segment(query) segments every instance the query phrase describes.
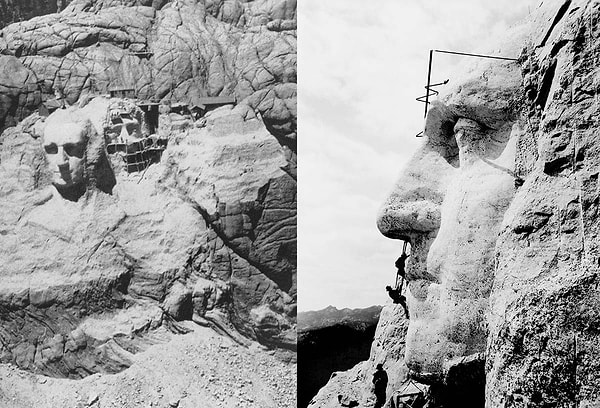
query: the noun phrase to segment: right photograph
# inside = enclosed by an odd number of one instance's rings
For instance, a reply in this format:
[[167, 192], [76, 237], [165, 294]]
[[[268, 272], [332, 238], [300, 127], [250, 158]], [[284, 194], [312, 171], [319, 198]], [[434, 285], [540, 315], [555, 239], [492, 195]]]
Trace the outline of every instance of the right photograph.
[[[353, 1], [322, 4], [310, 0], [299, 8], [301, 71], [300, 121], [306, 138], [301, 144], [300, 222], [298, 344], [298, 406], [303, 408], [364, 407], [386, 408], [521, 407], [600, 407], [600, 187], [597, 182], [600, 169], [600, 3], [595, 1], [555, 0], [486, 4], [465, 0], [448, 4], [408, 1], [397, 4], [385, 1], [372, 9]], [[327, 11], [331, 17], [325, 29], [322, 23]]]

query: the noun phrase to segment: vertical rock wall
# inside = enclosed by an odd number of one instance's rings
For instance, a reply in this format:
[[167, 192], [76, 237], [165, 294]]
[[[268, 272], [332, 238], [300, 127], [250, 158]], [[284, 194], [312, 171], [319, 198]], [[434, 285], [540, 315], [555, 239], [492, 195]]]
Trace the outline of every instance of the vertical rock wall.
[[[554, 19], [546, 19], [546, 31], [529, 45], [522, 64], [527, 102], [521, 114], [528, 125], [518, 164], [527, 171], [524, 184], [519, 188], [505, 218], [497, 246], [497, 266], [490, 311], [491, 319], [488, 347], [487, 407], [597, 406], [600, 402], [600, 361], [596, 358], [600, 350], [600, 313], [598, 227], [600, 152], [600, 107], [598, 95], [600, 77], [596, 68], [600, 53], [600, 11], [596, 2], [565, 2], [555, 9]], [[531, 146], [535, 146], [537, 160], [531, 160]]]

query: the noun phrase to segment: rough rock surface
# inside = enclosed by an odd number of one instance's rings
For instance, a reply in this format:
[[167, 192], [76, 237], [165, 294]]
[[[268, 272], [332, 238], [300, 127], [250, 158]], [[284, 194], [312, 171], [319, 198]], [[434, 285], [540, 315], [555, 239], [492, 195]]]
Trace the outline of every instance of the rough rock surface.
[[407, 378], [408, 370], [403, 360], [405, 345], [403, 340], [406, 334], [408, 323], [404, 316], [403, 306], [397, 304], [388, 304], [382, 309], [379, 321], [371, 347], [369, 359], [358, 364], [348, 371], [334, 373], [328, 382], [309, 403], [308, 407], [330, 408], [339, 407], [338, 395], [344, 404], [349, 404], [354, 400], [361, 406], [374, 406], [375, 398], [372, 387], [372, 376], [376, 369], [376, 365], [381, 363], [388, 374], [387, 396], [391, 396], [394, 391], [400, 388]]
[[[249, 2], [73, 1], [64, 11], [13, 24], [0, 31], [0, 122], [0, 206], [0, 360], [32, 373], [77, 379], [96, 373], [145, 372], [139, 367], [160, 343], [177, 347], [181, 335], [205, 326], [241, 345], [256, 348], [254, 341], [275, 349], [271, 352], [294, 368], [296, 304], [296, 167], [295, 1], [261, 1]], [[133, 87], [139, 100], [152, 99], [161, 105], [156, 136], [168, 142], [159, 160], [143, 170], [128, 172], [123, 153], [107, 153], [107, 145], [123, 136], [126, 126], [108, 125], [115, 111], [124, 109], [147, 134], [148, 119], [132, 101], [102, 95], [111, 87]], [[46, 140], [47, 131], [60, 115], [82, 119], [86, 147], [84, 159], [85, 192], [73, 198], [52, 187], [57, 173], [47, 156], [54, 148]], [[194, 102], [196, 97], [234, 96], [237, 102], [207, 111], [201, 118], [169, 112], [169, 104]], [[257, 395], [265, 391], [265, 400], [248, 400], [245, 406], [295, 406], [295, 387], [291, 381], [271, 399], [267, 381], [251, 390]], [[46, 117], [35, 111], [53, 94], [64, 95], [66, 107]], [[67, 394], [64, 405], [45, 389], [30, 406], [77, 406]], [[231, 403], [217, 396], [202, 406], [226, 406]], [[257, 351], [245, 364], [254, 367], [261, 358]], [[17, 401], [31, 390], [15, 387]], [[175, 375], [161, 368], [156, 377]], [[12, 386], [1, 382], [1, 394]], [[59, 145], [60, 152], [74, 147]], [[244, 387], [231, 381], [227, 387]], [[188, 404], [196, 407], [201, 397]], [[130, 137], [140, 137], [138, 128]], [[273, 75], [258, 74], [266, 69]]]
[[130, 407], [134, 408], [161, 407], [195, 408], [200, 407], [234, 407], [255, 408], [272, 407], [295, 408], [295, 366], [284, 363], [255, 344], [249, 348], [240, 346], [224, 337], [216, 335], [212, 330], [195, 327], [193, 331], [134, 356], [135, 364], [127, 370], [111, 376], [95, 374], [78, 381], [46, 377], [19, 370], [12, 366], [0, 364], [0, 406], [14, 408], [47, 407], [100, 407], [113, 408]]
[[[525, 181], [505, 214], [496, 249], [498, 259], [490, 305], [490, 335], [488, 340], [487, 383], [486, 401], [489, 406], [543, 406], [575, 404], [592, 407], [600, 404], [600, 363], [596, 357], [600, 349], [600, 299], [598, 290], [599, 262], [599, 193], [598, 176], [600, 164], [598, 85], [600, 79], [596, 65], [600, 52], [598, 18], [600, 4], [593, 2], [566, 2], [553, 19], [542, 20], [547, 28], [536, 38], [540, 48], [523, 63], [531, 128], [522, 140], [523, 152], [516, 162], [528, 172]], [[537, 152], [537, 160], [533, 164], [523, 159], [533, 146]]]
[[[25, 87], [25, 83], [0, 83], [14, 87], [22, 100], [17, 106], [21, 108], [27, 107], [26, 101], [38, 94], [53, 94], [56, 89], [62, 90], [69, 102], [74, 102], [84, 93], [103, 93], [113, 87], [133, 88], [140, 98], [180, 101], [188, 101], [201, 96], [234, 95], [239, 101], [248, 98], [252, 107], [259, 110], [268, 128], [277, 130], [276, 136], [295, 141], [296, 25], [296, 2], [292, 0], [265, 0], [248, 2], [232, 1], [197, 2], [192, 0], [165, 2], [111, 1], [77, 0], [60, 13], [42, 16], [5, 27], [0, 36], [0, 53], [17, 57], [38, 88]], [[0, 109], [0, 126], [13, 118], [21, 119], [25, 116]]]
[[[295, 183], [283, 169], [287, 164], [283, 149], [258, 118], [243, 116], [250, 112], [247, 106], [239, 105], [234, 109], [225, 107], [206, 115], [204, 127], [187, 129], [185, 133], [173, 135], [173, 143], [165, 150], [161, 163], [152, 165], [143, 172], [129, 174], [123, 169], [116, 174], [116, 183], [110, 195], [97, 190], [75, 202], [70, 202], [44, 188], [48, 179], [39, 139], [20, 126], [7, 129], [3, 135], [3, 205], [2, 298], [4, 353], [23, 368], [36, 367], [50, 374], [79, 377], [83, 373], [57, 355], [45, 360], [35, 349], [45, 349], [47, 342], [63, 341], [91, 315], [141, 304], [161, 306], [165, 313], [148, 314], [132, 331], [137, 332], [160, 325], [164, 317], [181, 320], [212, 318], [234, 325], [240, 333], [264, 343], [293, 348], [295, 341], [293, 334], [295, 314]], [[88, 112], [106, 111], [109, 101], [98, 97], [87, 105]], [[104, 342], [106, 336], [86, 333], [87, 343]], [[40, 118], [34, 115], [24, 123], [35, 121], [29, 129], [42, 126]], [[98, 371], [84, 362], [82, 370]], [[118, 370], [111, 366], [106, 371]]]
[[[518, 58], [518, 62], [478, 60], [462, 70], [463, 78], [454, 76], [441, 98], [429, 110], [422, 149], [416, 154], [384, 204], [378, 218], [378, 227], [386, 237], [411, 241], [412, 253], [407, 265], [408, 297], [411, 320], [406, 334], [404, 358], [413, 378], [431, 385], [430, 406], [459, 407], [535, 407], [598, 406], [600, 402], [600, 381], [597, 355], [600, 349], [598, 279], [599, 268], [598, 223], [600, 152], [597, 60], [600, 52], [599, 4], [594, 1], [544, 1], [525, 22], [504, 36], [508, 41], [493, 50], [493, 54]], [[349, 387], [354, 376], [333, 386], [332, 396]], [[387, 344], [401, 344], [405, 337], [392, 334]], [[379, 325], [387, 324], [383, 315]], [[324, 401], [314, 406], [329, 406]]]

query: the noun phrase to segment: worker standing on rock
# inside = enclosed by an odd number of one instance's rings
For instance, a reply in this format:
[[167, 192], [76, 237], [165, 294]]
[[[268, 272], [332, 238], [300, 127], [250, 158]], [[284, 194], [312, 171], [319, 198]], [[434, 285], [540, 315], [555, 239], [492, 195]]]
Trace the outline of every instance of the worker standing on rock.
[[376, 402], [374, 408], [381, 408], [385, 404], [386, 398], [386, 391], [388, 380], [387, 372], [383, 369], [383, 365], [381, 363], [376, 365], [376, 372], [374, 373], [372, 382], [374, 385], [374, 391], [376, 398]]

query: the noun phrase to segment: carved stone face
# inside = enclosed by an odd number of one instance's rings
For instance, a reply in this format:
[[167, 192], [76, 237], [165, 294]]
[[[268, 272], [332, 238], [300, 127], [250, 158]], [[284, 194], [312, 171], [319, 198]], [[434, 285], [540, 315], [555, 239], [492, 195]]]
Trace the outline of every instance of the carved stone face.
[[84, 175], [86, 146], [87, 142], [85, 125], [81, 123], [58, 123], [55, 121], [48, 124], [44, 131], [43, 145], [45, 152], [52, 174], [52, 182], [60, 191], [66, 189], [78, 188], [85, 185]]
[[101, 96], [90, 100], [81, 101], [77, 106], [73, 106], [63, 109], [58, 109], [48, 116], [44, 122], [43, 138], [42, 142], [48, 165], [48, 169], [52, 175], [52, 183], [63, 198], [72, 201], [78, 201], [84, 194], [96, 191], [112, 194], [112, 189], [116, 183], [116, 179], [106, 155], [106, 146], [104, 136], [104, 129], [109, 100]]
[[106, 133], [110, 142], [130, 143], [141, 138], [145, 132], [143, 128], [144, 120], [144, 114], [142, 110], [133, 103], [125, 100], [117, 100], [112, 102], [109, 108], [109, 120], [106, 129]]
[[441, 381], [461, 358], [486, 352], [488, 300], [492, 287], [495, 265], [495, 246], [504, 213], [511, 201], [515, 190], [514, 160], [517, 131], [510, 113], [511, 93], [515, 94], [520, 82], [518, 71], [510, 67], [486, 72], [487, 83], [481, 80], [481, 72], [477, 72], [442, 103], [436, 103], [430, 108], [426, 122], [424, 144], [411, 160], [384, 204], [377, 220], [380, 231], [389, 238], [408, 240], [412, 246], [405, 276], [409, 282], [407, 294], [410, 316], [405, 359], [410, 369], [425, 381]]

